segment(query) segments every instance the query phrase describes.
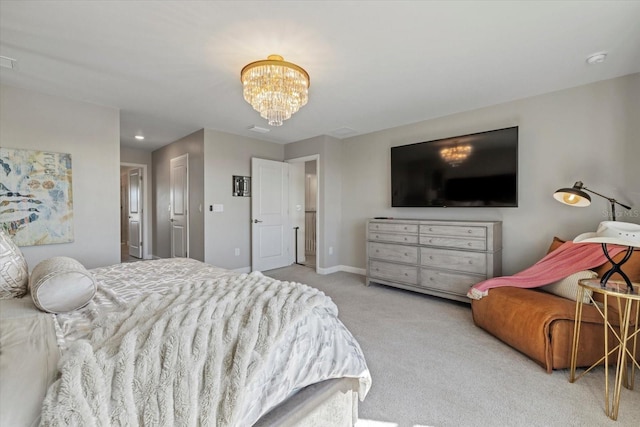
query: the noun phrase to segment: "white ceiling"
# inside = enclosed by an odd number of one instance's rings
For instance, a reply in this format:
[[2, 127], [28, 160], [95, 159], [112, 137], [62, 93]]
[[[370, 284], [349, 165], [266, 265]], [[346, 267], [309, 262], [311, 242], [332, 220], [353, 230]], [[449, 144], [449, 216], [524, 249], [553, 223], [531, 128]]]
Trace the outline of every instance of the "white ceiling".
[[[352, 136], [628, 74], [640, 71], [640, 2], [592, 1], [440, 1], [313, 1], [204, 2], [196, 1], [2, 1], [0, 5], [0, 55], [17, 59], [17, 70], [0, 69], [2, 83], [121, 109], [121, 143], [128, 146], [153, 150], [203, 127], [284, 144], [320, 135]], [[276, 53], [306, 69], [311, 77], [310, 102], [282, 126], [262, 135], [247, 130], [251, 126], [270, 127], [243, 99], [239, 73], [246, 63], [265, 58]], [[590, 53], [608, 51], [607, 62], [589, 67], [584, 60]], [[143, 143], [132, 139], [139, 132], [147, 137]]]

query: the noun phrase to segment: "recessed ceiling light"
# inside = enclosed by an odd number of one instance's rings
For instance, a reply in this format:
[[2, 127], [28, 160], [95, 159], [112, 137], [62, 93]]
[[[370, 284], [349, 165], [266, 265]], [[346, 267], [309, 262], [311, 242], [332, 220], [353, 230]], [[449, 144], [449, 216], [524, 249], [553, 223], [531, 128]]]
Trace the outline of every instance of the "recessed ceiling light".
[[136, 134], [135, 139], [140, 140], [144, 140], [145, 138], [145, 137], [141, 135], [137, 135]]
[[606, 60], [607, 54], [606, 52], [598, 52], [600, 53], [595, 53], [588, 56], [586, 60], [587, 64], [591, 65], [596, 64], [602, 63]]

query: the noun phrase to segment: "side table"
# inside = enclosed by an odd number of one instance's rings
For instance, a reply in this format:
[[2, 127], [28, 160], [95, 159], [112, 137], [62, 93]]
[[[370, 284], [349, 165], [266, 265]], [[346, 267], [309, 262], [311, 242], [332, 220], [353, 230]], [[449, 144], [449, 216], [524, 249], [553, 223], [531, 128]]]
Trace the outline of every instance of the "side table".
[[[624, 386], [629, 389], [633, 389], [636, 366], [640, 371], [640, 365], [636, 359], [636, 348], [640, 330], [638, 323], [640, 304], [640, 284], [633, 284], [633, 290], [630, 290], [625, 282], [607, 281], [606, 286], [602, 286], [599, 279], [584, 279], [579, 281], [578, 287], [570, 372], [570, 382], [572, 383], [604, 361], [605, 379], [605, 412], [611, 419], [616, 420], [618, 415], [621, 388], [624, 381]], [[604, 322], [604, 346], [603, 357], [576, 377], [576, 364], [584, 297], [587, 290], [592, 292], [589, 298], [603, 318]], [[613, 395], [611, 400], [609, 390], [609, 373], [610, 357], [617, 352]], [[609, 303], [615, 304], [619, 314], [618, 325], [613, 324], [609, 319]], [[597, 293], [603, 296], [602, 304], [596, 302], [594, 297]], [[617, 345], [610, 349], [609, 342], [610, 334], [615, 337], [613, 342]], [[630, 375], [628, 365], [631, 361], [631, 370]]]

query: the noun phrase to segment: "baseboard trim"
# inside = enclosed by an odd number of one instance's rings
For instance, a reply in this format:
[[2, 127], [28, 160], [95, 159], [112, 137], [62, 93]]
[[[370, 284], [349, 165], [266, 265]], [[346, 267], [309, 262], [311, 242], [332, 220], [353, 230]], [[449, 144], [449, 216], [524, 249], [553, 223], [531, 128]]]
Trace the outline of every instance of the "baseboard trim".
[[323, 268], [317, 267], [317, 273], [321, 275], [325, 275], [330, 274], [341, 271], [351, 273], [362, 275], [366, 275], [366, 270], [361, 268], [352, 267], [352, 266], [339, 265], [334, 267]]
[[325, 275], [330, 274], [341, 271], [340, 266], [332, 266], [334, 267], [325, 268], [317, 267], [316, 272], [321, 275]]
[[[316, 270], [317, 273], [321, 275], [326, 275], [342, 271], [350, 273], [357, 274], [364, 276], [366, 275], [366, 270], [362, 268], [355, 267], [342, 265], [339, 265], [326, 268], [322, 268], [318, 267]], [[232, 269], [231, 271], [239, 273], [248, 273], [252, 272], [251, 267], [240, 267], [242, 268]], [[163, 258], [153, 255], [152, 260], [161, 259]]]
[[360, 275], [365, 276], [366, 274], [366, 269], [349, 266], [346, 266], [342, 265], [341, 267], [341, 271]]

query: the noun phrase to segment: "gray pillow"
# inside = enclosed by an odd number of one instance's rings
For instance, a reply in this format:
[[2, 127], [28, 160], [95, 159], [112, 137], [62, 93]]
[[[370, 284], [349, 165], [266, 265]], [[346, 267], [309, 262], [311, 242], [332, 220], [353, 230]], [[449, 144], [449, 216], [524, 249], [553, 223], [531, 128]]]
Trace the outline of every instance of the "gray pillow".
[[75, 310], [84, 306], [89, 303], [95, 294], [97, 286], [93, 275], [85, 269], [83, 265], [75, 259], [67, 257], [55, 257], [40, 262], [32, 272], [29, 284], [31, 295], [35, 305], [43, 311], [54, 313], [61, 313]]
[[29, 277], [27, 263], [21, 251], [8, 234], [4, 230], [0, 228], [0, 299], [20, 298], [26, 294], [28, 290], [28, 281]]

